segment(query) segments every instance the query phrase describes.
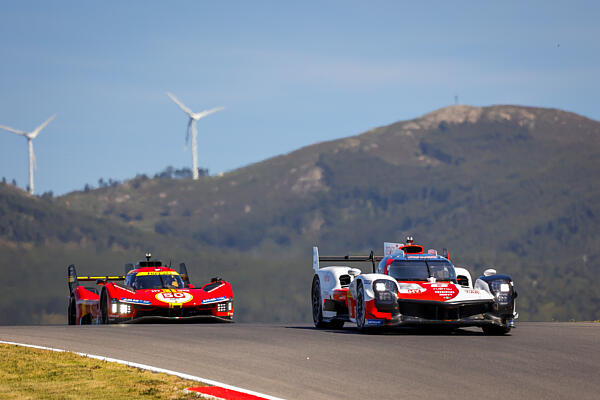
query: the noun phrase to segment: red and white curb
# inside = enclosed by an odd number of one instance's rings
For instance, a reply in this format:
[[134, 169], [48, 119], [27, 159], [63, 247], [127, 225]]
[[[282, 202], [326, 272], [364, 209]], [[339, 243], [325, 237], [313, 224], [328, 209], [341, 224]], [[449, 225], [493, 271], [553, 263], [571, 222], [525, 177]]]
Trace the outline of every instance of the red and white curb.
[[5, 344], [59, 352], [70, 352], [82, 356], [98, 360], [117, 363], [136, 368], [159, 373], [164, 373], [182, 378], [183, 379], [196, 381], [212, 386], [188, 388], [186, 392], [198, 394], [200, 398], [219, 400], [260, 400], [264, 399], [271, 400], [283, 400], [283, 399], [226, 384], [216, 381], [162, 368], [152, 366], [113, 358], [85, 353], [29, 344], [5, 341], [0, 340], [0, 344]]

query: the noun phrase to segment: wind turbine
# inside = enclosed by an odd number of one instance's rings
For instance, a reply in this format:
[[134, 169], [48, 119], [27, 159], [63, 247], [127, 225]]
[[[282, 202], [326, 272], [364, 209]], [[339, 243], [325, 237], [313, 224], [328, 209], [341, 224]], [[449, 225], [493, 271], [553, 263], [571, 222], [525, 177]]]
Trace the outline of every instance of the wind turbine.
[[192, 138], [192, 157], [193, 167], [192, 171], [193, 175], [193, 179], [196, 180], [199, 178], [198, 172], [197, 159], [197, 134], [196, 121], [209, 115], [215, 113], [224, 109], [224, 107], [218, 107], [207, 110], [197, 113], [193, 112], [180, 101], [171, 93], [167, 92], [167, 94], [171, 99], [174, 102], [189, 116], [188, 127], [186, 135], [186, 145], [189, 141], [190, 132], [191, 132]]
[[31, 132], [26, 132], [22, 131], [9, 127], [0, 125], [0, 129], [3, 129], [10, 132], [23, 136], [27, 138], [29, 159], [29, 193], [32, 194], [34, 193], [34, 178], [33, 176], [36, 165], [35, 157], [33, 147], [33, 139], [35, 139], [41, 131], [44, 128], [55, 118], [56, 114], [55, 114]]

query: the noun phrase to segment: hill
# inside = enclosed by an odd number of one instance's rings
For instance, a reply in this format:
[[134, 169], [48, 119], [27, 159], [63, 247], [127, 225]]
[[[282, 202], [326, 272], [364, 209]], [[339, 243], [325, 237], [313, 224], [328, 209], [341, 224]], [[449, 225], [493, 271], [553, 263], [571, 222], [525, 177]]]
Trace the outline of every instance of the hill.
[[[600, 173], [600, 123], [566, 111], [516, 106], [471, 107], [454, 105], [411, 120], [380, 127], [352, 137], [316, 144], [218, 176], [205, 176], [198, 180], [137, 177], [117, 186], [71, 193], [51, 201], [56, 208], [116, 226], [118, 230], [131, 229], [146, 237], [143, 243], [174, 243], [183, 249], [179, 252], [201, 261], [198, 268], [214, 267], [218, 271], [228, 271], [236, 279], [249, 306], [241, 316], [265, 318], [257, 301], [284, 302], [275, 318], [294, 320], [309, 318], [310, 246], [318, 243], [323, 254], [380, 251], [383, 241], [400, 240], [409, 235], [430, 248], [449, 247], [455, 263], [469, 266], [475, 275], [490, 265], [514, 276], [520, 289], [519, 310], [523, 319], [538, 320], [600, 319], [600, 296], [591, 284], [600, 255], [599, 223], [600, 192], [593, 178]], [[277, 290], [277, 296], [255, 295]]]

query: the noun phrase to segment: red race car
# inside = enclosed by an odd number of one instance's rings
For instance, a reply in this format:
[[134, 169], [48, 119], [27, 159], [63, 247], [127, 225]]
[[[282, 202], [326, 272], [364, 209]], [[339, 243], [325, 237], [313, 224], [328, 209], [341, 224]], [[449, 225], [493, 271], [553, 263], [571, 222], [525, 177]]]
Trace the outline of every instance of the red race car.
[[[68, 267], [68, 282], [70, 294], [68, 310], [68, 324], [73, 325], [152, 322], [232, 322], [234, 311], [234, 300], [231, 284], [218, 278], [212, 278], [211, 282], [199, 287], [190, 284], [186, 266], [182, 262], [178, 272], [169, 266], [163, 266], [160, 261], [150, 260], [152, 254], [146, 254], [146, 260], [138, 262], [134, 267], [131, 263], [125, 266], [126, 276], [99, 276], [77, 277], [74, 264]], [[79, 283], [83, 281], [96, 281], [96, 287], [84, 287]]]

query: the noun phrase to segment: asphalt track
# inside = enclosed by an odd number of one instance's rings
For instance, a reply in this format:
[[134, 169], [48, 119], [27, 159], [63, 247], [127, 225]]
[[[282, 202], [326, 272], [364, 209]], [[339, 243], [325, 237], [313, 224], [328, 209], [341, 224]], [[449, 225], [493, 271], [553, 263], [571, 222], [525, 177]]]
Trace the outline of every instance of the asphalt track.
[[287, 399], [500, 399], [600, 399], [600, 323], [520, 323], [511, 335], [499, 337], [482, 336], [479, 329], [463, 329], [453, 334], [405, 329], [378, 334], [360, 334], [351, 328], [336, 331], [316, 330], [306, 324], [271, 325], [238, 323], [209, 325], [126, 325], [100, 326], [0, 326], [0, 340], [40, 345], [122, 359], [186, 373]]

